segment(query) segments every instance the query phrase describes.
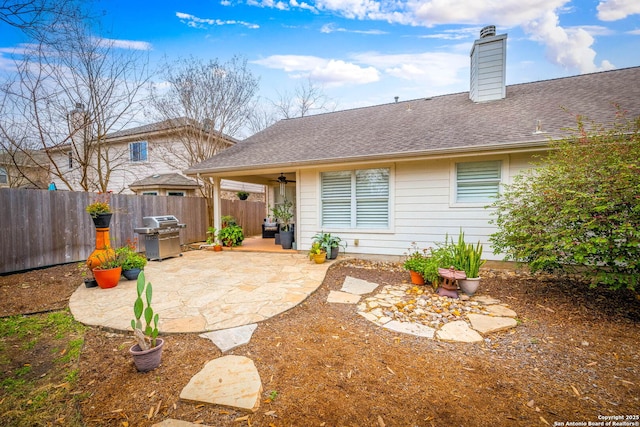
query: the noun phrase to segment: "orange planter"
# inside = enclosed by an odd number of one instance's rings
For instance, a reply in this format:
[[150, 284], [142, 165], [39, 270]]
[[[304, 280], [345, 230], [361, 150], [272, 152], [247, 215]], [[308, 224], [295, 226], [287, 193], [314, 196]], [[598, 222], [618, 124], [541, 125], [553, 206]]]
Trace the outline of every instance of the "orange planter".
[[96, 268], [93, 270], [93, 274], [99, 287], [104, 289], [116, 287], [120, 279], [122, 272], [121, 266], [116, 268], [108, 269], [102, 269]]
[[424, 277], [419, 273], [414, 271], [410, 271], [411, 280], [412, 284], [419, 285], [424, 285], [425, 283]]

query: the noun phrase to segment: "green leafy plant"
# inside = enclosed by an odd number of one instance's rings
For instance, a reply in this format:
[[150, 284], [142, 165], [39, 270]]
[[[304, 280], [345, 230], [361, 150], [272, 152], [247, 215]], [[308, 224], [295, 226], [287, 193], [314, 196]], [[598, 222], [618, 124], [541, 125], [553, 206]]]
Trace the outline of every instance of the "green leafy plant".
[[343, 244], [341, 238], [337, 236], [333, 236], [329, 233], [327, 233], [323, 232], [318, 233], [312, 238], [312, 242], [314, 243], [318, 242], [324, 249], [328, 253], [330, 253], [332, 248], [341, 247], [346, 250], [346, 243]]
[[507, 259], [527, 263], [532, 272], [541, 271], [578, 274], [590, 280], [592, 286], [605, 285], [615, 289], [625, 288], [636, 289], [640, 283], [640, 116], [630, 118], [618, 106], [613, 124], [606, 126], [593, 122], [585, 123], [585, 119], [578, 116], [576, 128], [569, 129], [566, 139], [550, 142], [550, 150], [541, 160], [534, 164], [535, 168], [516, 177], [493, 205], [495, 218], [491, 221], [499, 228], [490, 238], [495, 253], [505, 254]]
[[[485, 261], [481, 259], [483, 248], [480, 242], [475, 245], [466, 243], [464, 237], [464, 233], [461, 229], [460, 232], [457, 244], [453, 245], [453, 238], [449, 244], [453, 249], [453, 263], [451, 264], [456, 270], [460, 270], [466, 273], [467, 278], [475, 278], [479, 277], [479, 270]], [[444, 265], [440, 267], [446, 268]]]
[[122, 257], [122, 270], [142, 269], [147, 265], [147, 260], [145, 256], [141, 254], [136, 252], [131, 246], [127, 245], [116, 249], [116, 255]]
[[237, 195], [240, 200], [245, 200], [249, 197], [249, 193], [245, 191], [239, 191], [238, 190]]
[[117, 248], [116, 250], [112, 250], [111, 248], [107, 247], [105, 251], [97, 255], [96, 256], [100, 263], [100, 264], [93, 269], [100, 270], [106, 270], [115, 268], [122, 267], [125, 261], [126, 257], [121, 251], [121, 248]]
[[309, 259], [313, 259], [316, 255], [326, 254], [326, 250], [323, 247], [320, 242], [313, 242], [309, 252]]
[[281, 225], [280, 230], [283, 231], [290, 231], [291, 225], [291, 221], [294, 215], [293, 212], [293, 202], [286, 199], [281, 203], [276, 205], [275, 207], [271, 208], [272, 214]]
[[91, 217], [96, 218], [99, 214], [112, 213], [111, 207], [110, 207], [107, 194], [99, 194], [95, 202], [94, 202], [85, 207], [86, 212], [90, 214]]
[[209, 226], [207, 232], [207, 238], [206, 243], [210, 245], [215, 243], [217, 240], [217, 230], [214, 226]]
[[220, 230], [218, 234], [218, 238], [225, 246], [230, 247], [239, 246], [244, 239], [243, 229], [238, 225], [228, 225]]
[[403, 268], [407, 270], [416, 272], [422, 274], [424, 273], [425, 268], [429, 262], [428, 257], [428, 249], [420, 249], [416, 242], [412, 242], [407, 255], [403, 264]]
[[[135, 319], [131, 319], [131, 326], [134, 331], [135, 338], [142, 351], [156, 346], [156, 340], [159, 332], [158, 327], [159, 316], [156, 312], [155, 315], [151, 305], [153, 292], [151, 282], [145, 283], [145, 279], [144, 272], [141, 272], [137, 279], [137, 299], [135, 300], [133, 309]], [[145, 325], [143, 330], [142, 317], [144, 316]]]

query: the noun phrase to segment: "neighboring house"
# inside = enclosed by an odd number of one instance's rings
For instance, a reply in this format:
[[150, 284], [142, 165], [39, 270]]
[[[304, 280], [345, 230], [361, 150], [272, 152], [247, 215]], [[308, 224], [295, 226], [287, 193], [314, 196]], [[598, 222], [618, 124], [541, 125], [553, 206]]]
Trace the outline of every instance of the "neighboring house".
[[[471, 87], [469, 92], [423, 98], [281, 121], [186, 171], [188, 175], [198, 174], [215, 180], [232, 179], [270, 185], [270, 203], [278, 202], [277, 178], [282, 172], [288, 180], [285, 190], [295, 202], [295, 232], [299, 250], [309, 249], [313, 235], [322, 230], [339, 236], [348, 243], [348, 251], [353, 253], [403, 255], [413, 241], [426, 248], [444, 240], [446, 234], [456, 237], [462, 227], [467, 241], [482, 241], [487, 259], [502, 259], [489, 248], [489, 236], [497, 229], [489, 222], [491, 210], [486, 208], [504, 185], [512, 182], [515, 175], [529, 168], [535, 156], [547, 151], [549, 139], [567, 137], [566, 128], [575, 127], [578, 114], [602, 123], [612, 123], [616, 110], [612, 103], [618, 103], [633, 116], [640, 115], [640, 67], [616, 70], [516, 85], [505, 86], [505, 58], [506, 36], [490, 31], [476, 41], [471, 52]], [[219, 227], [219, 212], [215, 212], [215, 225]]]
[[0, 188], [18, 188], [47, 189], [49, 185], [49, 175], [47, 170], [40, 167], [36, 162], [46, 163], [46, 156], [38, 152], [31, 152], [28, 155], [22, 152], [8, 152], [0, 149]]
[[[110, 174], [108, 190], [117, 193], [129, 194], [134, 193], [143, 194], [199, 196], [198, 185], [195, 180], [181, 175], [181, 171], [189, 166], [189, 156], [186, 152], [182, 141], [189, 132], [200, 132], [201, 130], [195, 122], [185, 119], [163, 121], [111, 133], [106, 136], [104, 144], [108, 147], [110, 158], [115, 166]], [[80, 191], [80, 169], [73, 157], [71, 144], [52, 149], [54, 161], [65, 173], [65, 177], [73, 184], [74, 190]], [[239, 141], [227, 135], [221, 142], [218, 137], [210, 137], [214, 146], [213, 150], [222, 150], [234, 145]], [[67, 189], [66, 185], [59, 179], [53, 178], [58, 189]], [[74, 114], [83, 106], [79, 105], [70, 115]], [[91, 178], [95, 181], [95, 176]]]

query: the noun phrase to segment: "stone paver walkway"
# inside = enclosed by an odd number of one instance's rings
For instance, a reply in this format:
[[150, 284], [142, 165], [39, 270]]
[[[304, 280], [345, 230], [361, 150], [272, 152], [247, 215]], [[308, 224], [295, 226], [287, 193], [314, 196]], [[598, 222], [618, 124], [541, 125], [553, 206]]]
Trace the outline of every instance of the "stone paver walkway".
[[[262, 321], [291, 308], [305, 300], [322, 282], [331, 263], [316, 264], [311, 262], [305, 254], [288, 254], [229, 251], [220, 252], [196, 251], [185, 252], [184, 256], [149, 262], [145, 270], [146, 280], [153, 284], [153, 307], [160, 317], [159, 328], [161, 333], [202, 332], [236, 327]], [[79, 287], [70, 298], [69, 306], [76, 320], [89, 325], [106, 327], [118, 330], [130, 330], [130, 322], [133, 317], [133, 304], [136, 298], [136, 281], [121, 280], [115, 288], [107, 289]]]

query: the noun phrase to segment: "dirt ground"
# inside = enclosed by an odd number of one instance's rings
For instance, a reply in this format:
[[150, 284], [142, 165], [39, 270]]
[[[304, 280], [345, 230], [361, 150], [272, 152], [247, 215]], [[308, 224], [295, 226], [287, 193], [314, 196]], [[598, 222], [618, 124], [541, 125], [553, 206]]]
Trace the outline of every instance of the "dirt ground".
[[[227, 353], [250, 357], [255, 363], [263, 383], [263, 398], [257, 413], [249, 414], [217, 406], [180, 401], [179, 392], [206, 362], [222, 355], [211, 342], [193, 334], [167, 335], [161, 367], [147, 374], [137, 373], [127, 350], [133, 343], [132, 336], [89, 327], [79, 362], [79, 380], [73, 393], [80, 397], [79, 410], [86, 426], [148, 426], [169, 418], [215, 426], [517, 426], [604, 425], [640, 425], [640, 303], [633, 293], [588, 288], [585, 284], [553, 277], [532, 277], [499, 270], [485, 271], [480, 292], [501, 300], [518, 313], [519, 326], [511, 331], [489, 335], [482, 344], [445, 343], [393, 332], [379, 327], [359, 316], [354, 306], [326, 303], [328, 292], [339, 289], [346, 275], [385, 285], [409, 281], [409, 275], [395, 264], [348, 261], [334, 263], [320, 288], [302, 304], [259, 325], [250, 342]], [[82, 281], [76, 266], [69, 265], [0, 277], [0, 315], [5, 315], [63, 309], [71, 293]]]

